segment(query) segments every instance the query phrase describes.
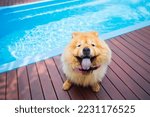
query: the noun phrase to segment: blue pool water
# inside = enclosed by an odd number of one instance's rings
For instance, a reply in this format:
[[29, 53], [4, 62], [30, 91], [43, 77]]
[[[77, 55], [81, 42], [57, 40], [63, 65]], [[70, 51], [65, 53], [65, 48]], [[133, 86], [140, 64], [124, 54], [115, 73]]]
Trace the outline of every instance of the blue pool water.
[[[125, 29], [126, 27], [135, 26], [131, 28], [133, 30], [137, 28], [143, 27], [150, 24], [150, 0], [47, 0], [42, 2], [31, 4], [15, 6], [7, 7], [0, 7], [0, 72], [2, 72], [27, 64], [56, 55], [61, 53], [63, 49], [70, 40], [71, 38], [71, 33], [75, 31], [98, 31], [103, 40], [125, 32], [122, 29], [124, 29], [129, 32], [129, 28]], [[116, 29], [118, 32], [115, 34], [111, 33], [113, 32], [115, 33]], [[118, 31], [120, 29], [122, 30]]]

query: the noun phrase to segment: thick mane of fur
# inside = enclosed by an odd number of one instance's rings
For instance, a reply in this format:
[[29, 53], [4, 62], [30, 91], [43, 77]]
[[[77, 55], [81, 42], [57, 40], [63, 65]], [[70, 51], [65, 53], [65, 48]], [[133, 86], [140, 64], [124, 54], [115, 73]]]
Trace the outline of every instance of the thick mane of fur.
[[[79, 32], [75, 32], [74, 34], [73, 32], [72, 38], [73, 38], [70, 43], [66, 48], [64, 51], [64, 52], [61, 57], [62, 64], [62, 68], [65, 75], [66, 75], [67, 79], [68, 82], [66, 84], [72, 83], [83, 86], [92, 86], [92, 87], [99, 82], [101, 82], [107, 70], [107, 68], [111, 60], [111, 51], [108, 46], [105, 42], [100, 40], [98, 36], [98, 33], [94, 32], [84, 32], [86, 33]], [[76, 57], [77, 55], [78, 57], [82, 56], [83, 52], [82, 52], [85, 47], [89, 48], [91, 53], [90, 52], [91, 56], [96, 56], [94, 60], [92, 62], [91, 66], [100, 66], [99, 68], [90, 73], [87, 73], [85, 74], [74, 69], [81, 68], [81, 64]], [[66, 88], [63, 87], [65, 91]], [[65, 86], [65, 83], [64, 84]], [[66, 86], [67, 88], [67, 85]]]

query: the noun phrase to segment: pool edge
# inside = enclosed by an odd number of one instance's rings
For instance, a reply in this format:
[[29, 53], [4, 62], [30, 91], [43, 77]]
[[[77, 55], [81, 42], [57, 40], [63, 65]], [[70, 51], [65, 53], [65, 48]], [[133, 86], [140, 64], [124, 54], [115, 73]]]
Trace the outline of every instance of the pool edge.
[[[34, 63], [50, 58], [54, 56], [56, 56], [60, 54], [61, 54], [64, 49], [64, 47], [60, 47], [62, 48], [58, 48], [51, 51], [47, 53], [34, 56], [35, 57], [26, 57], [25, 59], [21, 60], [19, 60], [5, 64], [1, 66], [0, 67], [0, 73], [6, 72], [11, 70], [16, 69], [20, 67], [28, 65]], [[113, 38], [114, 37], [130, 32], [135, 30], [143, 28], [150, 25], [150, 21], [146, 21], [132, 26], [129, 26], [125, 28], [113, 31], [112, 32], [101, 35], [100, 38], [104, 40]]]
[[120, 29], [113, 31], [109, 33], [106, 33], [100, 36], [102, 39], [107, 40], [105, 39], [110, 39], [117, 36], [127, 33], [131, 32], [135, 30], [137, 30], [143, 28], [147, 26], [150, 26], [150, 21], [146, 21], [142, 22], [138, 24], [133, 25]]

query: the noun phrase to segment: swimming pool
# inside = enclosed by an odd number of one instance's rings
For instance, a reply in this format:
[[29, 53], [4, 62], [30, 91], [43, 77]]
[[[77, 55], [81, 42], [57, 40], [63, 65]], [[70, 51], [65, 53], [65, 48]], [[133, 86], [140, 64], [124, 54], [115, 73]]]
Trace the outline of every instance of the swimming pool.
[[0, 7], [0, 73], [25, 65], [38, 61], [60, 54], [63, 50], [66, 45], [71, 39], [71, 33], [75, 31], [98, 31], [102, 39], [108, 39], [115, 36], [146, 26], [150, 25], [150, 1], [146, 0], [43, 0], [45, 1], [29, 4], [4, 7]]

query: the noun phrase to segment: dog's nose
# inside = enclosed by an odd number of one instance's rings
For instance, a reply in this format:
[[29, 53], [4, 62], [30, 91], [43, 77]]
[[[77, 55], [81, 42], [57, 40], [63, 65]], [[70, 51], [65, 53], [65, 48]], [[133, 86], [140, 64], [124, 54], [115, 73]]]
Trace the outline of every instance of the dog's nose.
[[85, 56], [89, 56], [90, 54], [90, 49], [86, 47], [83, 49], [83, 55]]

